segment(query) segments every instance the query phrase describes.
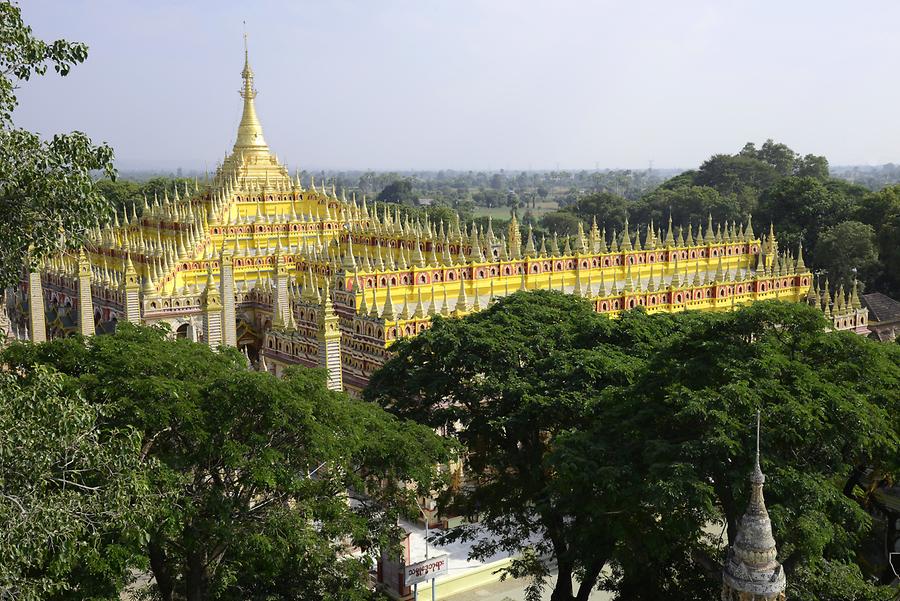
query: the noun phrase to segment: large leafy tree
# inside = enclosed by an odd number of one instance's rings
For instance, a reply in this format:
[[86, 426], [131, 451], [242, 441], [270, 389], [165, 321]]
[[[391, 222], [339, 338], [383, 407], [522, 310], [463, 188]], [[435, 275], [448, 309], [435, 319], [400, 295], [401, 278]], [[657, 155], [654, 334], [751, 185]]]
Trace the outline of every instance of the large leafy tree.
[[711, 157], [701, 165], [693, 178], [694, 185], [714, 187], [722, 194], [737, 193], [746, 187], [758, 190], [763, 190], [771, 186], [780, 179], [782, 175], [776, 167], [758, 158], [742, 153], [738, 155], [717, 154]]
[[413, 189], [413, 181], [407, 178], [403, 178], [391, 182], [384, 187], [379, 193], [375, 199], [379, 202], [387, 202], [408, 205], [415, 205], [417, 197]]
[[349, 554], [354, 547], [364, 551], [396, 544], [398, 514], [415, 509], [414, 496], [441, 486], [435, 466], [447, 458], [448, 444], [426, 427], [397, 420], [379, 408], [327, 390], [323, 373], [298, 367], [279, 380], [267, 373], [249, 372], [242, 356], [232, 348], [218, 353], [194, 342], [167, 340], [165, 329], [121, 325], [115, 335], [57, 340], [37, 346], [15, 344], [3, 357], [14, 368], [47, 363], [69, 376], [89, 400], [98, 405], [112, 426], [131, 426], [141, 433], [141, 452], [158, 463], [150, 481], [159, 499], [145, 549], [160, 599], [365, 599], [370, 595], [365, 580], [371, 557]]
[[801, 243], [808, 249], [813, 249], [820, 233], [825, 228], [851, 218], [853, 204], [849, 198], [839, 190], [834, 190], [824, 183], [811, 177], [783, 178], [774, 186], [763, 193], [760, 200], [760, 212], [759, 216], [763, 223], [772, 223], [777, 225], [780, 239], [786, 243], [788, 248], [795, 248]]
[[875, 228], [881, 271], [880, 277], [874, 283], [873, 289], [882, 291], [889, 295], [900, 297], [900, 186], [891, 186], [865, 196], [858, 205], [856, 215], [858, 220]]
[[70, 388], [62, 375], [44, 367], [0, 374], [0, 495], [0, 598], [24, 601], [51, 599], [115, 599], [125, 580], [125, 568], [136, 559], [135, 549], [148, 505], [146, 471], [140, 457], [140, 433], [130, 428], [105, 428], [100, 408], [89, 403], [77, 390]]
[[845, 221], [821, 231], [815, 250], [817, 266], [824, 269], [831, 283], [835, 286], [839, 284], [844, 285], [848, 291], [855, 278], [859, 277], [873, 282], [879, 266], [878, 249], [874, 228], [869, 225], [855, 221]]
[[635, 211], [634, 220], [638, 222], [648, 222], [652, 220], [657, 224], [665, 224], [670, 215], [675, 225], [685, 227], [689, 224], [705, 224], [709, 214], [717, 221], [725, 221], [746, 222], [747, 216], [755, 210], [756, 193], [742, 193], [722, 195], [714, 188], [702, 186], [685, 186], [674, 188], [663, 188], [655, 190], [644, 196], [638, 203], [639, 208]]
[[598, 192], [578, 199], [574, 206], [567, 209], [576, 215], [585, 222], [589, 223], [595, 218], [599, 224], [603, 224], [609, 229], [614, 228], [621, 229], [631, 207], [631, 203], [624, 197], [608, 192]]
[[395, 357], [376, 373], [365, 394], [398, 414], [448, 431], [468, 448], [467, 466], [471, 487], [453, 500], [456, 510], [479, 520], [479, 525], [451, 531], [448, 538], [473, 540], [475, 557], [488, 557], [501, 550], [523, 554], [510, 571], [516, 576], [535, 576], [533, 591], [540, 590], [549, 572], [538, 557], [551, 555], [557, 563], [558, 576], [552, 598], [556, 601], [587, 598], [616, 546], [615, 519], [596, 521], [590, 518], [615, 509], [621, 501], [616, 494], [609, 498], [597, 494], [576, 513], [568, 513], [572, 503], [558, 493], [548, 457], [559, 434], [588, 425], [597, 403], [595, 390], [624, 385], [641, 360], [640, 352], [630, 355], [614, 344], [598, 344], [598, 340], [625, 339], [644, 340], [642, 329], [614, 328], [607, 318], [594, 312], [585, 301], [555, 292], [537, 292], [531, 295], [515, 294], [464, 320], [436, 319], [426, 334], [397, 343]]
[[[851, 578], [843, 585], [864, 599], [874, 592], [854, 562], [871, 534], [872, 520], [856, 500], [842, 494], [853, 469], [863, 465], [882, 473], [896, 471], [900, 437], [900, 353], [895, 345], [885, 345], [848, 333], [828, 333], [821, 315], [804, 305], [759, 303], [732, 314], [703, 314], [685, 331], [666, 337], [623, 395], [606, 405], [604, 419], [585, 434], [579, 449], [589, 452], [596, 437], [604, 436], [605, 424], [619, 424], [626, 434], [615, 445], [625, 462], [645, 476], [646, 497], [654, 511], [643, 516], [645, 527], [630, 530], [620, 557], [621, 580], [615, 584], [623, 598], [654, 599], [660, 590], [681, 590], [686, 566], [715, 575], [719, 571], [702, 526], [722, 520], [726, 542], [733, 543], [749, 494], [747, 478], [753, 464], [752, 421], [757, 408], [767, 417], [762, 451], [763, 469], [769, 477], [766, 493], [782, 560], [788, 571], [790, 598], [816, 600], [802, 591], [824, 590], [823, 581], [840, 572]], [[575, 479], [597, 477], [589, 472], [571, 472]]]
[[794, 167], [794, 175], [801, 177], [812, 177], [822, 180], [827, 180], [830, 174], [828, 160], [823, 156], [808, 154], [796, 159]]
[[[841, 492], [854, 466], [896, 471], [900, 407], [900, 355], [896, 346], [879, 344], [851, 334], [828, 333], [822, 315], [803, 305], [760, 303], [733, 313], [647, 314], [629, 311], [614, 321], [594, 313], [585, 301], [557, 293], [515, 294], [462, 321], [438, 319], [429, 332], [398, 344], [396, 356], [374, 377], [367, 395], [395, 412], [447, 430], [466, 445], [470, 483], [454, 501], [457, 507], [480, 522], [449, 533], [449, 537], [474, 538], [476, 556], [502, 549], [522, 554], [511, 574], [534, 576], [537, 589], [549, 569], [538, 558], [551, 555], [560, 569], [553, 600], [584, 599], [597, 584], [627, 599], [706, 599], [718, 588], [722, 547], [732, 541], [748, 497], [747, 476], [752, 466], [752, 423], [757, 407], [765, 411], [767, 427], [763, 454], [770, 508], [795, 598], [810, 599], [836, 574], [856, 575], [846, 584], [863, 598], [876, 592], [864, 579], [854, 557], [870, 536], [871, 520], [858, 503]], [[721, 523], [721, 536], [710, 536], [709, 525]]]
[[582, 223], [580, 218], [568, 210], [555, 211], [544, 214], [539, 221], [540, 226], [547, 230], [564, 236], [575, 235], [578, 230], [578, 225]]
[[23, 265], [37, 263], [57, 251], [77, 248], [84, 242], [86, 231], [110, 214], [110, 203], [98, 192], [91, 173], [98, 170], [113, 178], [112, 151], [107, 145], [94, 146], [84, 133], [57, 134], [47, 141], [34, 133], [15, 127], [11, 116], [17, 103], [15, 92], [18, 86], [37, 75], [44, 75], [50, 66], [60, 75], [65, 76], [73, 66], [87, 58], [87, 45], [59, 40], [47, 43], [34, 37], [30, 28], [23, 22], [19, 7], [8, 0], [0, 1], [0, 215], [0, 286], [9, 285], [19, 277]]

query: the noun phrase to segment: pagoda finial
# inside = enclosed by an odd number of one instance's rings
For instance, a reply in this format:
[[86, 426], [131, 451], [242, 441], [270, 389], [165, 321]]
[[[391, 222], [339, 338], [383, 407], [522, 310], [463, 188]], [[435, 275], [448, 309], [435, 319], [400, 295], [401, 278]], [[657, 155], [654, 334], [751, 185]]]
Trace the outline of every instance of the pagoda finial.
[[245, 50], [245, 70], [248, 71], [250, 70], [249, 66], [248, 49], [248, 38], [246, 28], [246, 21], [242, 21], [243, 29], [243, 38]]
[[250, 65], [246, 30], [244, 34], [245, 56], [245, 63], [242, 72], [243, 86], [239, 93], [244, 100], [243, 112], [239, 126], [237, 138], [234, 148], [235, 152], [245, 150], [270, 152], [264, 139], [261, 125], [256, 114], [254, 100], [257, 94], [253, 86], [254, 75]]
[[755, 483], [759, 482], [760, 484], [764, 483], [765, 478], [761, 470], [760, 463], [760, 441], [761, 411], [757, 408], [756, 431], [755, 461], [753, 473], [750, 480]]

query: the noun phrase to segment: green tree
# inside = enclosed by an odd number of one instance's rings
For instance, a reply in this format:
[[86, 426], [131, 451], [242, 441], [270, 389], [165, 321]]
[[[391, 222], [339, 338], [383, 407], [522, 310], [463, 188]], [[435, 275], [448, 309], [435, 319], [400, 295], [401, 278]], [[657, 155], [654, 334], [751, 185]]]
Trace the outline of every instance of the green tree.
[[767, 139], [756, 153], [756, 158], [770, 165], [782, 176], [788, 176], [793, 174], [797, 156], [794, 151], [784, 144], [780, 143], [776, 143], [771, 139]]
[[716, 154], [702, 164], [694, 176], [692, 184], [696, 185], [713, 187], [723, 194], [736, 194], [747, 188], [758, 190], [763, 190], [768, 188], [778, 181], [782, 175], [775, 167], [760, 159], [743, 155]]
[[689, 224], [704, 224], [710, 214], [717, 221], [726, 221], [745, 222], [755, 207], [755, 194], [744, 197], [733, 194], [723, 196], [715, 188], [704, 186], [685, 186], [672, 189], [659, 188], [644, 196], [638, 203], [633, 213], [635, 222], [647, 223], [652, 219], [657, 225], [665, 224], [670, 214], [675, 225], [685, 227]]
[[783, 179], [761, 195], [759, 206], [760, 222], [777, 224], [779, 237], [783, 247], [794, 248], [801, 242], [806, 249], [814, 249], [821, 230], [846, 220], [852, 215], [853, 201], [843, 194], [832, 192], [826, 184], [810, 177], [783, 178]]
[[440, 205], [434, 205], [427, 207], [426, 212], [431, 222], [436, 224], [440, 222], [443, 222], [447, 224], [452, 223], [456, 216], [456, 212], [449, 207]]
[[[449, 533], [447, 538], [472, 538], [475, 557], [504, 550], [520, 554], [509, 570], [513, 576], [533, 576], [532, 588], [539, 588], [549, 572], [541, 557], [551, 556], [560, 570], [552, 600], [583, 600], [596, 585], [629, 599], [709, 599], [718, 587], [723, 546], [734, 541], [738, 519], [746, 507], [753, 456], [752, 423], [757, 407], [767, 415], [762, 467], [770, 477], [766, 493], [791, 587], [789, 597], [812, 601], [804, 590], [824, 590], [823, 579], [836, 572], [860, 573], [856, 554], [873, 541], [870, 518], [858, 501], [841, 493], [853, 467], [896, 471], [900, 437], [900, 346], [884, 345], [851, 334], [829, 333], [821, 313], [801, 304], [759, 303], [735, 312], [645, 315], [642, 311], [625, 312], [616, 321], [597, 314], [583, 300], [554, 292], [514, 294], [465, 319], [437, 319], [430, 331], [396, 346], [396, 355], [373, 379], [366, 396], [397, 413], [446, 430], [464, 443], [471, 486], [454, 499], [457, 507], [480, 522]], [[878, 592], [862, 577], [845, 584], [863, 598]], [[710, 537], [705, 528], [719, 521], [724, 524], [723, 538]]]
[[[173, 196], [176, 185], [180, 195], [184, 194], [186, 187], [189, 192], [193, 192], [195, 185], [195, 181], [189, 178], [177, 177], [170, 177], [156, 176], [140, 184], [139, 193], [141, 197], [147, 196], [148, 201], [153, 201], [155, 196], [161, 200], [166, 193], [170, 198]], [[140, 201], [143, 202], [143, 197]]]
[[103, 179], [96, 182], [96, 186], [98, 191], [114, 208], [121, 217], [127, 213], [130, 217], [136, 206], [138, 209], [138, 214], [140, 214], [140, 208], [143, 202], [142, 195], [142, 185], [136, 182], [123, 179], [109, 180], [111, 179]]
[[595, 218], [599, 224], [603, 224], [608, 230], [612, 228], [621, 229], [630, 209], [633, 208], [632, 203], [623, 197], [609, 192], [599, 192], [579, 198], [575, 204], [570, 210], [583, 221], [589, 223]]
[[516, 212], [521, 205], [521, 200], [518, 194], [514, 192], [509, 192], [506, 196], [506, 206], [509, 207], [512, 212]]
[[[591, 413], [591, 396], [583, 393], [585, 379], [607, 360], [598, 353], [582, 359], [608, 321], [582, 300], [555, 292], [538, 292], [532, 295], [515, 294], [464, 320], [436, 319], [426, 334], [398, 342], [395, 356], [374, 377], [365, 395], [404, 417], [414, 418], [433, 427], [445, 428], [468, 448], [467, 469], [473, 486], [454, 502], [458, 510], [469, 516], [479, 515], [479, 526], [455, 530], [448, 538], [474, 539], [473, 557], [488, 557], [501, 550], [524, 554], [510, 570], [513, 575], [533, 574], [539, 589], [548, 572], [536, 558], [549, 553], [557, 560], [559, 574], [553, 600], [572, 600], [575, 574], [582, 573], [582, 591], [590, 591], [613, 550], [614, 540], [607, 536], [595, 538], [588, 549], [575, 544], [584, 534], [580, 520], [568, 521], [551, 495], [553, 481], [545, 461], [558, 433], [580, 426]], [[598, 511], [604, 499], [592, 499]]]
[[413, 190], [413, 185], [411, 180], [407, 179], [399, 179], [393, 181], [385, 186], [379, 193], [375, 199], [379, 202], [388, 202], [408, 205], [411, 206], [415, 205], [417, 197]]
[[660, 184], [659, 189], [673, 189], [695, 185], [698, 171], [696, 170], [688, 170], [666, 180]]
[[900, 186], [891, 186], [865, 196], [860, 202], [856, 212], [856, 218], [874, 228], [876, 232], [879, 256], [881, 264], [881, 274], [872, 287], [894, 297], [900, 297]]
[[841, 284], [849, 288], [857, 277], [869, 281], [874, 279], [879, 266], [875, 231], [871, 226], [855, 221], [844, 221], [821, 232], [815, 250], [816, 264], [825, 270], [829, 279], [833, 286]]
[[555, 211], [544, 214], [540, 219], [539, 223], [542, 228], [550, 232], [554, 232], [564, 236], [577, 234], [578, 224], [582, 222], [576, 215], [569, 211]]
[[45, 362], [67, 374], [90, 401], [99, 407], [111, 426], [134, 427], [141, 435], [141, 451], [159, 463], [152, 475], [153, 490], [163, 499], [154, 510], [146, 551], [160, 599], [362, 599], [368, 596], [365, 577], [371, 557], [348, 555], [351, 544], [364, 550], [392, 546], [397, 539], [397, 516], [415, 508], [413, 495], [441, 486], [434, 466], [447, 457], [447, 444], [426, 427], [398, 421], [378, 408], [327, 390], [323, 372], [301, 368], [290, 370], [283, 379], [247, 370], [243, 357], [234, 349], [213, 350], [187, 340], [169, 341], [163, 328], [140, 328], [123, 323], [114, 335], [57, 340], [37, 346], [13, 345], [2, 358], [14, 369]]
[[127, 569], [138, 561], [138, 534], [146, 525], [143, 517], [150, 506], [145, 469], [140, 458], [140, 434], [131, 428], [104, 428], [101, 409], [88, 403], [78, 391], [68, 386], [64, 377], [45, 367], [27, 368], [14, 372], [0, 373], [0, 500], [0, 597], [24, 601], [54, 599], [115, 599], [124, 584]]
[[[900, 435], [900, 397], [896, 392], [900, 377], [900, 349], [846, 333], [827, 333], [822, 315], [807, 306], [782, 303], [758, 303], [732, 314], [699, 314], [683, 333], [668, 336], [616, 403], [603, 405], [611, 409], [597, 425], [617, 421], [637, 438], [618, 440], [617, 448], [647, 481], [647, 501], [656, 509], [643, 521], [652, 533], [658, 531], [647, 519], [656, 518], [662, 538], [676, 532], [676, 558], [655, 551], [656, 538], [642, 538], [637, 527], [626, 543], [620, 592], [633, 599], [658, 598], [658, 590], [680, 589], [678, 567], [687, 561], [715, 576], [719, 567], [709, 559], [710, 543], [702, 534], [702, 525], [722, 518], [728, 543], [733, 543], [748, 496], [747, 476], [753, 465], [752, 423], [755, 410], [761, 407], [767, 424], [763, 441], [763, 470], [768, 476], [766, 495], [782, 560], [788, 572], [789, 598], [812, 600], [820, 597], [800, 595], [799, 590], [812, 586], [825, 568], [855, 570], [858, 551], [878, 540], [870, 538], [872, 520], [856, 500], [841, 494], [844, 484], [856, 466], [896, 470]], [[872, 590], [862, 578], [854, 584], [860, 592]], [[600, 426], [584, 435], [587, 439], [600, 433]], [[587, 480], [597, 474], [583, 473]]]
[[798, 157], [795, 163], [794, 170], [794, 175], [800, 177], [812, 177], [821, 180], [827, 180], [829, 177], [829, 165], [827, 159], [823, 156], [808, 154], [802, 157]]
[[22, 20], [19, 7], [7, 0], [0, 3], [0, 215], [0, 287], [10, 285], [20, 277], [21, 269], [28, 263], [37, 264], [54, 253], [80, 247], [88, 229], [111, 214], [111, 204], [98, 192], [92, 177], [92, 171], [99, 170], [114, 178], [111, 149], [106, 145], [94, 146], [86, 135], [80, 132], [54, 135], [49, 141], [42, 140], [37, 134], [15, 127], [12, 120], [12, 112], [17, 103], [15, 90], [34, 75], [44, 75], [50, 65], [59, 75], [66, 76], [72, 66], [83, 62], [87, 56], [87, 47], [83, 44], [58, 40], [48, 43], [34, 37], [30, 28]]
[[506, 196], [506, 195], [499, 191], [491, 189], [484, 189], [474, 193], [473, 192], [472, 199], [476, 205], [490, 207], [496, 207], [503, 206]]

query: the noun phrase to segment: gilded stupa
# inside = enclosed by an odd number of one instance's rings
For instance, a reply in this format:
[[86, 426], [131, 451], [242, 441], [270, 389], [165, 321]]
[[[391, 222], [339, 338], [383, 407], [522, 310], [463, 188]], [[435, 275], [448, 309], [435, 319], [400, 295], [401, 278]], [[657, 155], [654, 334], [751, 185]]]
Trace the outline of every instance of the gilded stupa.
[[691, 310], [726, 310], [761, 299], [805, 300], [813, 279], [799, 250], [796, 256], [780, 250], [772, 226], [764, 237], [756, 236], [750, 220], [674, 228], [670, 219], [665, 230], [652, 223], [637, 228], [626, 221], [622, 232], [609, 231], [595, 224], [573, 236], [536, 239], [530, 227], [523, 231], [514, 216], [505, 232], [462, 223], [458, 217], [448, 223], [409, 219], [395, 206], [375, 206], [353, 196], [348, 198], [313, 181], [305, 189], [298, 177], [292, 177], [267, 145], [255, 105], [254, 77], [245, 44], [242, 94], [243, 110], [234, 146], [206, 184], [167, 191], [161, 198], [145, 199], [141, 209], [94, 228], [90, 242], [78, 256], [60, 255], [32, 269], [6, 301], [12, 330], [17, 337], [38, 340], [78, 333], [88, 335], [112, 331], [118, 322], [168, 323], [176, 334], [212, 345], [240, 346], [259, 366], [278, 373], [290, 364], [325, 367], [331, 388], [359, 392], [388, 357], [393, 341], [427, 330], [435, 316], [461, 316], [488, 306], [495, 299], [521, 290], [552, 289], [588, 298], [597, 311], [612, 315], [642, 305], [649, 313]]

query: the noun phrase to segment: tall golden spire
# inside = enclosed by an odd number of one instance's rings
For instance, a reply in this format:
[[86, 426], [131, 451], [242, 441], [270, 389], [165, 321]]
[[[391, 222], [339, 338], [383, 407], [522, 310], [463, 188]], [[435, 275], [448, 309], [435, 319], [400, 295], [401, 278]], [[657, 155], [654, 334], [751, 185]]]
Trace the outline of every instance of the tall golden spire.
[[263, 151], [268, 154], [269, 149], [264, 139], [261, 125], [256, 113], [254, 102], [257, 92], [253, 87], [253, 72], [250, 66], [246, 32], [244, 32], [245, 58], [245, 63], [242, 71], [243, 87], [239, 92], [244, 99], [242, 116], [238, 129], [237, 139], [233, 151]]

